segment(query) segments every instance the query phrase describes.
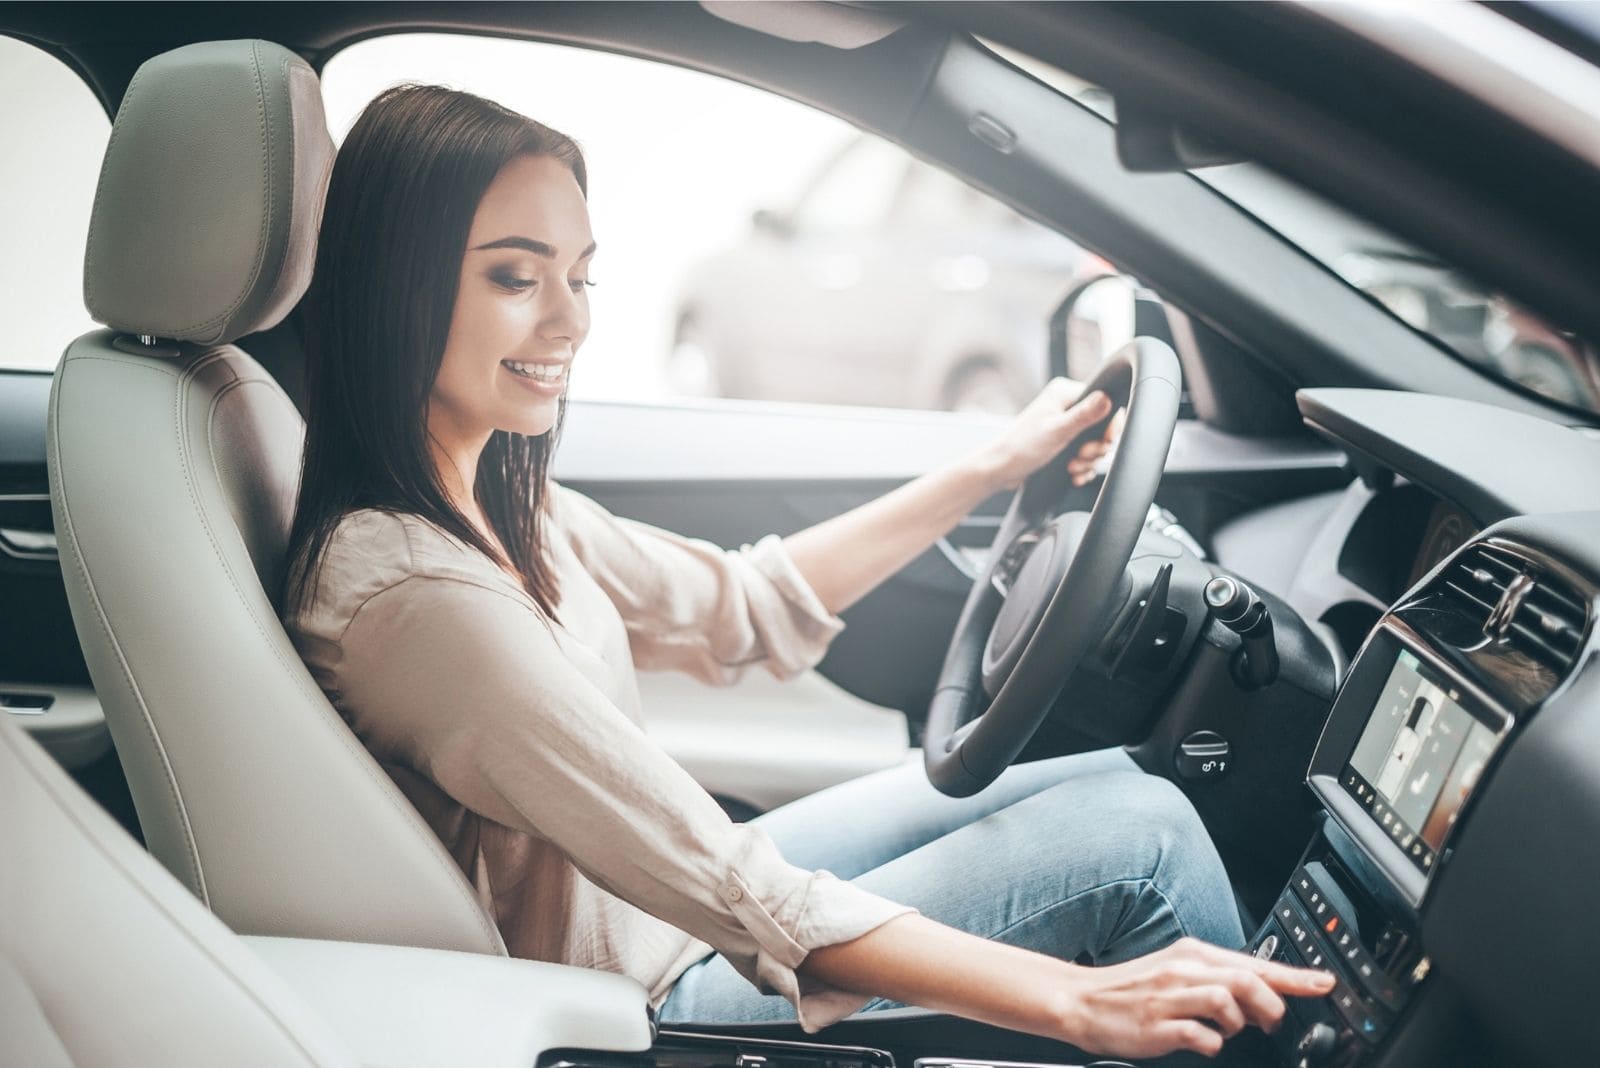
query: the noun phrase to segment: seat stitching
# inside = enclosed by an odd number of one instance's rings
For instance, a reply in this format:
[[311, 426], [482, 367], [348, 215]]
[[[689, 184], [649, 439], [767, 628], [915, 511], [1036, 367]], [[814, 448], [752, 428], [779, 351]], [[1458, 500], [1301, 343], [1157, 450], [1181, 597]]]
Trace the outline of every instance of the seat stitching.
[[58, 460], [49, 473], [53, 487], [61, 502], [61, 514], [65, 523], [70, 555], [79, 577], [88, 593], [93, 609], [93, 615], [113, 653], [158, 757], [179, 819], [179, 825], [187, 851], [184, 857], [189, 869], [189, 883], [201, 901], [209, 905], [209, 898], [188, 814], [172, 765], [146, 701], [107, 618], [93, 581], [84, 563], [82, 549], [78, 539], [59, 460], [61, 454], [60, 441], [59, 406], [61, 382], [72, 364], [86, 360], [95, 360], [177, 377], [163, 366], [96, 356], [68, 357], [62, 360], [52, 400], [57, 418], [51, 420], [52, 443]]
[[[438, 854], [444, 848], [432, 830], [421, 825], [421, 816], [408, 804], [401, 804], [395, 795], [394, 783], [379, 769], [374, 773], [369, 754], [341, 720], [334, 731], [334, 718], [324, 713], [312, 718], [350, 753], [367, 757], [354, 761], [387, 803], [402, 819], [441, 870], [452, 876], [458, 894], [473, 905], [472, 910], [492, 945], [502, 943], [498, 931], [488, 919], [476, 897], [469, 894], [460, 869], [451, 861], [447, 866]], [[325, 705], [328, 700], [319, 687], [306, 687], [310, 677], [302, 661], [292, 666], [285, 660], [241, 588], [230, 562], [222, 551], [208, 516], [200, 506], [191, 473], [193, 460], [180, 409], [178, 432], [185, 482], [194, 511], [199, 517], [216, 558], [234, 590], [235, 596], [273, 656], [307, 697], [311, 697]], [[184, 381], [178, 392], [180, 397], [200, 369], [239, 350], [232, 345], [219, 347], [195, 362], [183, 374]], [[212, 396], [207, 416], [207, 445], [211, 439], [211, 426], [216, 417], [220, 399], [246, 381], [237, 377]]]

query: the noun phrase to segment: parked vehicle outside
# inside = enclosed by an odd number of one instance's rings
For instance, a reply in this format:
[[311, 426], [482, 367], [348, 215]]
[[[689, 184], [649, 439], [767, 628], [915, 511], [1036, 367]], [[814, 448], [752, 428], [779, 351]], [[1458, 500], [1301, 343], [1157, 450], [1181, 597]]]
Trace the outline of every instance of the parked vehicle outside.
[[691, 267], [683, 282], [664, 374], [674, 391], [691, 395], [1001, 413], [1017, 411], [1047, 378], [1049, 318], [1067, 294], [1084, 280], [1114, 271], [1109, 262], [888, 142], [864, 135], [836, 154], [800, 191], [791, 209], [757, 211], [744, 241]]

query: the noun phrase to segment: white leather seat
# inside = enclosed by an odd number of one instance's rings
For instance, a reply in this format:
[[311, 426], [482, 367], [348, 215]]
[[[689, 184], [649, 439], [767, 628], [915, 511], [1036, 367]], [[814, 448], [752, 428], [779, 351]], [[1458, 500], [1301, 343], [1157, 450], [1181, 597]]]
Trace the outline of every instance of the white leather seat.
[[499, 934], [444, 848], [329, 705], [279, 625], [275, 603], [299, 472], [303, 422], [283, 391], [233, 340], [281, 321], [307, 287], [332, 152], [314, 72], [293, 53], [262, 40], [194, 44], [151, 59], [138, 69], [119, 110], [100, 178], [87, 247], [84, 290], [91, 314], [106, 326], [71, 343], [56, 373], [50, 401], [48, 459], [55, 524], [74, 622], [152, 853], [235, 931], [505, 953]]
[[238, 938], [204, 908], [83, 793], [21, 728], [0, 716], [0, 1065], [34, 1068], [180, 1068], [221, 1065], [426, 1068], [471, 1064], [485, 1068], [528, 1068], [548, 1049], [645, 1050], [652, 1042], [644, 988], [623, 976], [541, 963], [438, 950], [284, 938]]
[[75, 1065], [343, 1065], [356, 1063], [339, 1041], [288, 986], [165, 873], [17, 727], [0, 717], [0, 1040], [0, 1063], [45, 1068]]

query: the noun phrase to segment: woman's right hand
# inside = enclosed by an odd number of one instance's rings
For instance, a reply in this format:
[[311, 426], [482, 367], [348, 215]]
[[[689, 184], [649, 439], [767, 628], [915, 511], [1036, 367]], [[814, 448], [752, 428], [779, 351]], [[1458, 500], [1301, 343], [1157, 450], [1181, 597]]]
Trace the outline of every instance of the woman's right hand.
[[1073, 967], [1073, 978], [1062, 991], [1060, 1038], [1091, 1052], [1123, 1057], [1149, 1057], [1183, 1049], [1214, 1057], [1227, 1039], [1250, 1024], [1271, 1032], [1281, 1023], [1285, 1012], [1284, 996], [1321, 997], [1333, 989], [1334, 977], [1328, 972], [1292, 967], [1224, 949], [1193, 938], [1184, 938], [1161, 950], [1121, 964], [1096, 967]]

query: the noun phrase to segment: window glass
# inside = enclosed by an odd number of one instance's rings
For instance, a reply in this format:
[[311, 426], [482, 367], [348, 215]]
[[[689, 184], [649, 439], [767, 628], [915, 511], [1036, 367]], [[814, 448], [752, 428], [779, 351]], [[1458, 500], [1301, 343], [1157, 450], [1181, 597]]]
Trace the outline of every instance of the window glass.
[[811, 233], [849, 233], [867, 231], [883, 225], [891, 211], [907, 170], [908, 156], [896, 146], [872, 137], [862, 137], [854, 142], [824, 170], [819, 180], [805, 195], [794, 215], [794, 224], [798, 229]]
[[95, 326], [84, 306], [82, 292], [83, 260], [95, 187], [110, 131], [110, 120], [86, 84], [65, 64], [38, 48], [0, 34], [0, 133], [10, 150], [0, 154], [0, 284], [8, 314], [0, 354], [0, 368], [53, 369], [68, 342]]
[[[331, 58], [322, 75], [331, 132], [340, 141], [362, 108], [384, 88], [403, 81], [444, 84], [485, 96], [575, 137], [585, 149], [589, 173], [591, 222], [600, 250], [593, 264], [592, 331], [572, 370], [572, 396], [655, 400], [684, 396], [923, 408], [971, 406], [956, 387], [980, 359], [995, 368], [983, 391], [984, 408], [1013, 410], [1036, 391], [1045, 374], [1050, 318], [1087, 257], [1059, 234], [1041, 250], [1038, 227], [1004, 228], [1016, 239], [995, 240], [995, 217], [1011, 217], [1008, 210], [894, 145], [814, 109], [735, 82], [646, 60], [553, 44], [462, 36], [394, 35], [361, 41]], [[943, 187], [907, 216], [899, 210], [912, 173]]]
[[[1474, 280], [1444, 258], [1416, 246], [1265, 167], [1249, 162], [1195, 169], [1189, 173], [1247, 211], [1411, 327], [1432, 338], [1452, 354], [1486, 374], [1514, 384], [1550, 400], [1593, 413], [1600, 412], [1600, 345], [1541, 317], [1503, 293]], [[1113, 123], [1116, 119], [1114, 102], [1106, 91], [1057, 68], [989, 41], [983, 42], [998, 55]]]

